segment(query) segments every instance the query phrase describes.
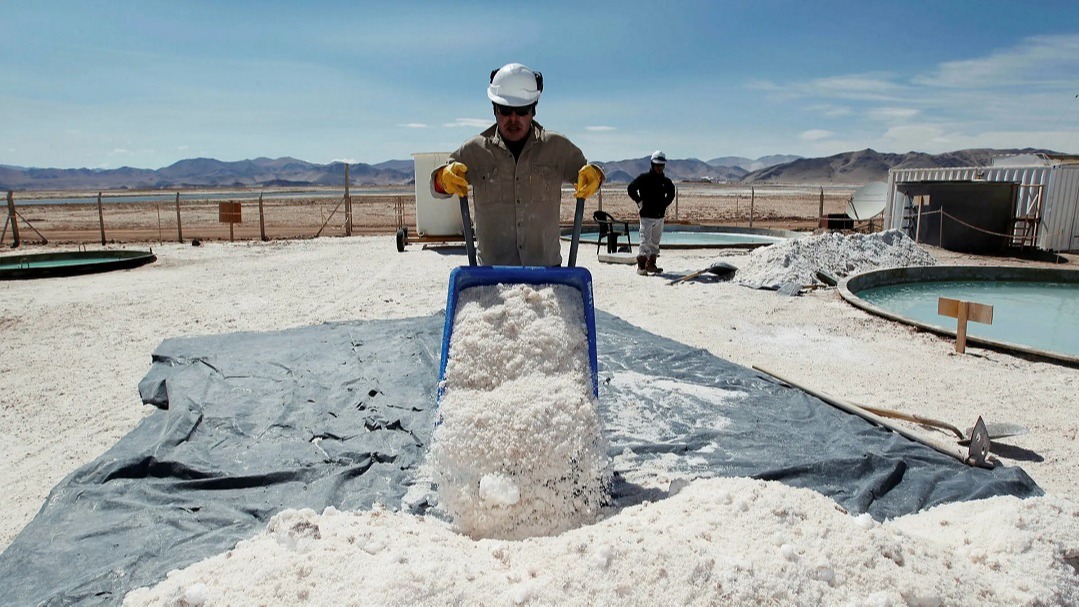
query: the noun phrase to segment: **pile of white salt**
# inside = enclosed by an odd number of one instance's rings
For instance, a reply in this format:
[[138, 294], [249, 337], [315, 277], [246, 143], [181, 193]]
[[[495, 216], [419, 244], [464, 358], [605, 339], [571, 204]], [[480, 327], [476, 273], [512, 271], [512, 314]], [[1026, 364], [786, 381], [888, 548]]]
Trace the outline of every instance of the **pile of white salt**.
[[722, 605], [732, 607], [767, 605], [809, 605], [827, 607], [938, 607], [969, 604], [988, 607], [1079, 604], [1079, 506], [1057, 495], [1027, 499], [1004, 497], [949, 504], [879, 524], [867, 515], [851, 516], [826, 497], [811, 490], [745, 478], [698, 479], [671, 497], [626, 508], [603, 520], [555, 535], [515, 541], [475, 540], [456, 533], [442, 520], [377, 509], [360, 512], [286, 510], [274, 517], [265, 531], [224, 553], [175, 572], [154, 587], [134, 590], [125, 598], [124, 607], [253, 607], [264, 605], [442, 606], [447, 605]]
[[611, 478], [607, 448], [593, 390], [582, 293], [573, 287], [562, 285], [505, 284], [471, 287], [459, 293], [439, 407], [440, 422], [433, 433], [428, 462], [440, 506], [460, 532], [474, 538], [516, 539], [556, 534], [595, 520], [607, 499]]
[[936, 263], [931, 254], [900, 230], [888, 230], [883, 232], [868, 234], [825, 233], [793, 239], [754, 250], [740, 264], [734, 279], [737, 283], [754, 288], [778, 289], [786, 283], [805, 285], [819, 283], [815, 276], [817, 271], [823, 271], [840, 278], [869, 270], [909, 266], [928, 266]]

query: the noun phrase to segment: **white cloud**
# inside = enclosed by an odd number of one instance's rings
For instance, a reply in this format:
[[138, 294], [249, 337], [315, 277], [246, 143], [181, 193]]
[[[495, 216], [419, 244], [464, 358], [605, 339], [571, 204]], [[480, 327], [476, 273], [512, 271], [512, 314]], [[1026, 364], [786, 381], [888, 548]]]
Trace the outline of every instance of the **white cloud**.
[[941, 63], [935, 70], [912, 79], [916, 84], [932, 87], [985, 89], [1034, 85], [1066, 88], [1074, 86], [1074, 75], [1079, 69], [1079, 34], [1049, 36], [1035, 36], [1026, 39], [1016, 46], [998, 51], [985, 57]]
[[902, 150], [959, 149], [958, 147], [948, 148], [948, 146], [954, 144], [955, 134], [949, 135], [941, 128], [930, 125], [908, 125], [890, 128], [885, 131], [882, 138], [893, 146], [893, 149]]
[[819, 113], [828, 118], [836, 118], [849, 115], [853, 112], [849, 107], [830, 104], [817, 104], [805, 107], [807, 110]]
[[807, 141], [817, 141], [833, 137], [836, 134], [828, 130], [816, 129], [812, 129], [802, 132], [799, 136], [800, 139]]
[[427, 128], [428, 125], [422, 123], [406, 123], [397, 125], [406, 128], [415, 128], [420, 129]]
[[596, 132], [608, 131], [612, 131], [617, 130], [616, 127], [606, 126], [585, 126], [586, 130]]
[[485, 128], [491, 126], [493, 123], [493, 119], [456, 118], [454, 122], [442, 124], [445, 127], [458, 127], [481, 128]]
[[787, 93], [800, 97], [813, 97], [858, 100], [871, 100], [878, 101], [895, 99], [902, 97], [906, 87], [897, 83], [893, 74], [881, 72], [841, 75], [814, 79], [809, 81], [795, 83], [783, 88]]
[[880, 107], [868, 111], [867, 114], [870, 118], [877, 120], [886, 121], [905, 120], [913, 118], [919, 114], [919, 110], [912, 108], [888, 107]]

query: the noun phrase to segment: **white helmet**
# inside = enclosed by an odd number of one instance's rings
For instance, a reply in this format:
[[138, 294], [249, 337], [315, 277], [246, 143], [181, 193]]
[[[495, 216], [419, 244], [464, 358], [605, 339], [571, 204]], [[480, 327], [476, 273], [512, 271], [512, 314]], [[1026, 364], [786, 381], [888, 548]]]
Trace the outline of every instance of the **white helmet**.
[[667, 161], [665, 153], [660, 150], [656, 150], [651, 156], [651, 163], [661, 165], [665, 165]]
[[535, 103], [539, 100], [543, 87], [542, 75], [519, 63], [510, 63], [491, 73], [490, 84], [487, 91], [487, 95], [491, 101], [498, 104], [513, 107], [523, 107]]

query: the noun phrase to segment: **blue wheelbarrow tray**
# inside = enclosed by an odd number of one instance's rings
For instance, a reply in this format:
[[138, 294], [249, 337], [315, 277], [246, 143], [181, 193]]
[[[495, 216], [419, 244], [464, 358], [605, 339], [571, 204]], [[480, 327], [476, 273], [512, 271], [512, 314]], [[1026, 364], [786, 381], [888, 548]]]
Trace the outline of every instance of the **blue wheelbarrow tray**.
[[565, 285], [575, 288], [581, 293], [587, 332], [591, 380], [594, 396], [598, 397], [598, 374], [594, 301], [591, 274], [587, 269], [580, 267], [487, 266], [461, 266], [452, 270], [450, 274], [442, 345], [437, 398], [441, 401], [450, 346], [459, 294], [466, 288], [502, 284]]

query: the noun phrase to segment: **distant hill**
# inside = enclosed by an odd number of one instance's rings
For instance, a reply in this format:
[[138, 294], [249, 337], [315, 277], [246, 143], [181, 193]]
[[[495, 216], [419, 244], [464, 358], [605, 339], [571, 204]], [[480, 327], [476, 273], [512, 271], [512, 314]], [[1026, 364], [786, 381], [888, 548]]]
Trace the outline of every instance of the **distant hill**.
[[[229, 162], [208, 158], [185, 159], [158, 170], [123, 167], [116, 169], [85, 169], [30, 168], [0, 165], [0, 191], [80, 190], [95, 191], [134, 189], [181, 189], [201, 187], [343, 187], [346, 163], [316, 164], [289, 157], [261, 158]], [[710, 181], [715, 182], [814, 184], [860, 184], [887, 179], [888, 171], [893, 168], [986, 166], [997, 156], [1020, 154], [1057, 154], [1049, 150], [1021, 149], [970, 149], [934, 155], [916, 152], [901, 154], [882, 153], [869, 149], [820, 158], [805, 158], [787, 155], [766, 156], [753, 160], [741, 157], [721, 157], [706, 162], [698, 159], [669, 159], [665, 173], [676, 182]], [[388, 160], [374, 165], [360, 163], [348, 164], [350, 183], [355, 186], [408, 185], [414, 182], [413, 160]], [[609, 183], [627, 183], [650, 167], [648, 156], [641, 158], [601, 162]]]
[[[229, 162], [208, 158], [185, 159], [163, 168], [154, 170], [125, 167], [117, 169], [47, 169], [0, 166], [0, 190], [79, 190], [174, 189], [205, 187], [217, 187], [344, 186], [345, 163], [316, 164], [288, 157], [273, 159], [261, 158]], [[411, 185], [413, 178], [413, 160], [394, 160], [375, 165], [359, 163], [349, 165], [349, 180], [354, 185]]]
[[792, 155], [770, 155], [754, 159], [756, 160], [743, 157], [725, 157], [715, 158], [707, 161], [708, 164], [715, 166], [736, 167], [744, 169], [748, 172], [764, 169], [775, 165], [787, 163], [803, 157]]
[[745, 175], [742, 181], [746, 183], [841, 184], [859, 185], [874, 181], [887, 181], [889, 169], [985, 166], [991, 164], [994, 157], [1022, 154], [1057, 154], [1051, 151], [1025, 148], [1021, 149], [970, 149], [933, 155], [917, 152], [901, 154], [880, 153], [870, 149], [844, 153], [822, 158], [802, 158], [755, 171]]
[[[665, 174], [674, 181], [702, 181], [721, 182], [740, 181], [749, 171], [736, 166], [721, 166], [695, 159], [668, 159], [665, 170]], [[638, 175], [649, 170], [650, 166], [650, 155], [641, 158], [607, 162], [597, 162], [603, 167], [608, 183], [628, 183]]]

